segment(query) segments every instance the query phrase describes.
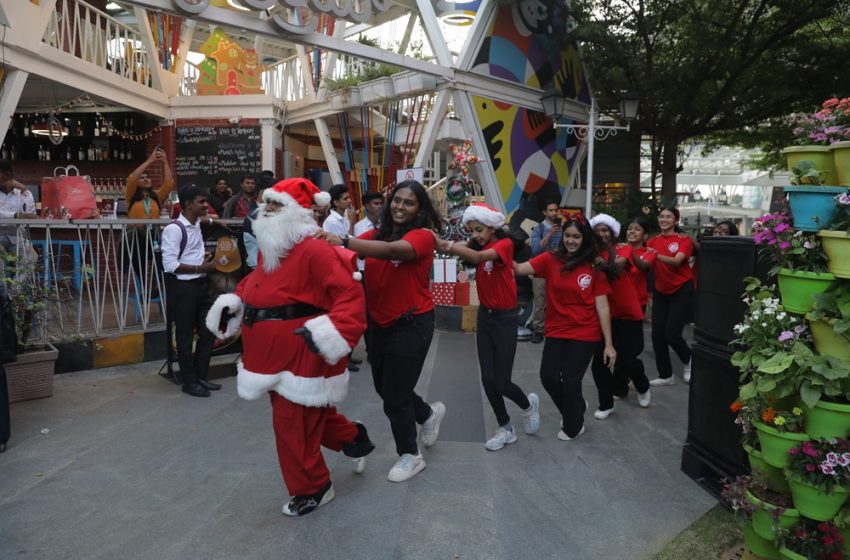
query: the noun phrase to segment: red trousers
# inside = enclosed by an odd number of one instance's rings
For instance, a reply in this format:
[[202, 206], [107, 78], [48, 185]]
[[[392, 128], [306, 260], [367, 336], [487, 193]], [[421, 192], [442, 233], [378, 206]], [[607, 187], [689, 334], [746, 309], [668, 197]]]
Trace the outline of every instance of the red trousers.
[[358, 434], [356, 426], [333, 407], [309, 407], [294, 403], [274, 392], [270, 392], [271, 402], [273, 410], [273, 423], [277, 450], [280, 466], [284, 481], [291, 496], [315, 494], [330, 481], [330, 475], [321, 452], [321, 446], [337, 452], [341, 450], [343, 444], [354, 440]]

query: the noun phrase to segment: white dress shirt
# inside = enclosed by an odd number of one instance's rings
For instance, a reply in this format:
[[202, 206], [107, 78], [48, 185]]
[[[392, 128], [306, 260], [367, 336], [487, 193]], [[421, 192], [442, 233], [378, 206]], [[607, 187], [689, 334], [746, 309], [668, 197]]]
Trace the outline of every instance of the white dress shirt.
[[367, 217], [355, 223], [354, 230], [354, 236], [358, 237], [364, 233], [373, 229], [375, 229], [375, 226], [371, 220]]
[[322, 227], [325, 232], [333, 234], [342, 237], [350, 233], [350, 223], [348, 218], [340, 214], [335, 210], [332, 209], [324, 222]]
[[[29, 190], [22, 191], [16, 188], [14, 188], [7, 193], [0, 190], [0, 218], [14, 218], [16, 213], [35, 213], [35, 205], [32, 194]], [[17, 226], [13, 225], [0, 226], [0, 244], [4, 249], [9, 250], [16, 245], [17, 231]]]
[[163, 263], [164, 272], [175, 274], [179, 280], [191, 280], [203, 277], [205, 273], [174, 273], [179, 265], [200, 266], [204, 262], [205, 248], [200, 225], [200, 218], [195, 225], [190, 223], [182, 213], [177, 219], [186, 227], [187, 241], [184, 251], [178, 261], [182, 236], [181, 228], [173, 223], [168, 225], [162, 230], [161, 239], [161, 247]]

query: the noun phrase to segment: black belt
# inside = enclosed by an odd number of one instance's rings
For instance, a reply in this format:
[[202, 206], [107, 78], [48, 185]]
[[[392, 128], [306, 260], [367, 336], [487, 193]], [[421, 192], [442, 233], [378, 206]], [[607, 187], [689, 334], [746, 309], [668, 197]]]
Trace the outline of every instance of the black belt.
[[325, 311], [312, 305], [304, 303], [293, 304], [280, 306], [269, 308], [255, 308], [249, 305], [245, 306], [243, 314], [243, 322], [249, 327], [258, 321], [279, 320], [292, 320], [325, 313]]

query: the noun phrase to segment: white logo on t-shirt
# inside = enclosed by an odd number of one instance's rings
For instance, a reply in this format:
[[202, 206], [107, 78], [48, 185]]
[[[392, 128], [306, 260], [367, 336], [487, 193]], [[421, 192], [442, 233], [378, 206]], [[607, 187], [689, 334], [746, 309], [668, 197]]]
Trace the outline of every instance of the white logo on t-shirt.
[[678, 252], [679, 248], [679, 244], [677, 242], [673, 242], [668, 245], [668, 249], [669, 253], [674, 255]]
[[390, 260], [390, 262], [393, 266], [397, 268], [403, 261], [401, 260]]
[[484, 270], [489, 274], [487, 275], [491, 274], [494, 267], [493, 262], [492, 260], [489, 260], [484, 263]]
[[592, 276], [588, 274], [581, 274], [578, 278], [577, 282], [580, 288], [584, 290], [590, 287], [592, 283]]

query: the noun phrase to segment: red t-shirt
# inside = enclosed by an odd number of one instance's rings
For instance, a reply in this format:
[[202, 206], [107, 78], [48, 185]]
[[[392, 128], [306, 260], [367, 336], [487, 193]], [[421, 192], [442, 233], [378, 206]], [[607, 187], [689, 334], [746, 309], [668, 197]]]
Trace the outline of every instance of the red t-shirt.
[[492, 249], [496, 251], [499, 256], [500, 260], [492, 260], [481, 262], [477, 265], [476, 278], [477, 289], [480, 303], [489, 309], [512, 309], [517, 307], [517, 294], [513, 268], [514, 245], [510, 239], [504, 238], [489, 243], [483, 247], [482, 251]]
[[641, 306], [647, 305], [650, 297], [648, 289], [648, 276], [649, 270], [643, 271], [637, 268], [632, 262], [632, 254], [636, 253], [639, 259], [651, 265], [656, 259], [656, 253], [650, 251], [645, 246], [635, 249], [630, 245], [623, 245], [617, 248], [618, 255], [627, 259], [632, 267], [629, 270], [629, 274], [634, 286], [635, 292]]
[[653, 249], [660, 255], [674, 257], [678, 253], [682, 253], [686, 256], [680, 266], [674, 267], [666, 264], [657, 259], [653, 262], [654, 284], [655, 291], [664, 295], [670, 295], [676, 292], [692, 278], [692, 270], [689, 263], [693, 246], [689, 236], [675, 233], [671, 235], [659, 235], [647, 241], [647, 246]]
[[[626, 259], [626, 264], [619, 276], [610, 283], [611, 292], [608, 297], [611, 318], [616, 319], [636, 321], [643, 319], [643, 312], [632, 279], [632, 270], [636, 268], [630, 261], [631, 247], [617, 248], [617, 255]], [[607, 259], [607, 251], [602, 255]]]
[[[406, 312], [410, 312], [415, 315], [425, 313], [435, 308], [430, 288], [430, 273], [433, 265], [435, 242], [433, 235], [430, 230], [414, 229], [405, 234], [401, 239], [411, 244], [416, 254], [416, 259], [409, 261], [376, 259], [369, 257], [365, 258], [364, 278], [367, 297], [367, 310], [370, 317], [381, 327], [390, 326]], [[379, 231], [371, 230], [359, 236], [360, 239], [372, 240]]]
[[570, 271], [563, 271], [564, 264], [553, 254], [547, 252], [532, 258], [529, 262], [534, 271], [534, 276], [546, 279], [546, 299], [547, 309], [544, 333], [546, 337], [593, 342], [599, 341], [603, 338], [595, 304], [595, 296], [611, 294], [611, 289], [604, 274], [594, 268], [588, 263], [583, 263]]

